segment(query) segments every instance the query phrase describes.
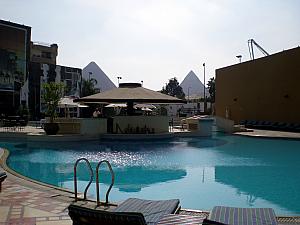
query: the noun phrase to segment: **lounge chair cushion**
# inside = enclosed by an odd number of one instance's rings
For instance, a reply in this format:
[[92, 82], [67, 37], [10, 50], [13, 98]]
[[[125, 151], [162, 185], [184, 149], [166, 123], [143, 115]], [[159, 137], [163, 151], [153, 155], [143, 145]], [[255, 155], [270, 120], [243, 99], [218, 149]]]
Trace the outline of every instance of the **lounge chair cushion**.
[[209, 219], [215, 221], [231, 225], [246, 225], [244, 224], [253, 225], [277, 225], [277, 221], [275, 213], [273, 209], [269, 208], [240, 208], [230, 207], [220, 206], [215, 206], [210, 214]]
[[100, 224], [111, 225], [146, 225], [146, 221], [141, 213], [131, 212], [113, 212], [89, 208], [82, 206], [76, 204], [76, 203], [74, 204], [70, 204], [68, 208], [69, 212], [69, 216], [70, 216], [73, 222], [73, 225], [96, 225]]
[[204, 221], [204, 217], [202, 216], [187, 215], [179, 214], [167, 214], [169, 215], [164, 215], [160, 220], [157, 225], [200, 225]]
[[146, 221], [148, 225], [157, 224], [160, 219], [163, 215], [170, 214], [174, 213], [178, 207], [179, 205], [179, 201], [178, 199], [166, 200], [161, 200], [157, 201], [151, 200], [146, 200], [135, 198], [130, 198], [121, 203], [115, 210], [114, 208], [114, 212], [138, 212], [143, 214]]
[[228, 225], [220, 222], [213, 221], [208, 219], [204, 219], [202, 223], [202, 225]]

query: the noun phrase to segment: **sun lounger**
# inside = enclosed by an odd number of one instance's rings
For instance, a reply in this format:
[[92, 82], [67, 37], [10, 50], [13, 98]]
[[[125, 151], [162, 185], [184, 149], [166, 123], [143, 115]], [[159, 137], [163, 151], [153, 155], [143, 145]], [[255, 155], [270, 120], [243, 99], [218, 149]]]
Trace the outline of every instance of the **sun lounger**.
[[256, 121], [253, 125], [253, 128], [256, 129], [262, 129], [263, 127], [263, 125], [264, 121], [258, 120], [260, 121]]
[[254, 120], [247, 120], [245, 124], [245, 127], [249, 128], [253, 128], [253, 126], [258, 122]]
[[203, 221], [205, 218], [201, 216], [188, 215], [178, 214], [168, 214], [170, 215], [166, 215], [161, 218], [157, 225], [201, 225]]
[[207, 219], [204, 219], [202, 223], [202, 225], [229, 225], [227, 224], [226, 224], [219, 222]]
[[275, 213], [273, 209], [269, 208], [240, 208], [220, 206], [215, 206], [210, 214], [209, 219], [209, 220], [214, 221], [225, 224], [232, 225], [246, 225], [244, 224], [251, 225], [277, 225], [277, 221]]
[[287, 124], [284, 122], [280, 122], [277, 124], [277, 128], [276, 129], [281, 131], [285, 131], [286, 129]]
[[294, 123], [293, 126], [293, 131], [296, 132], [300, 132], [300, 123]]
[[6, 178], [7, 176], [5, 172], [1, 170], [0, 171], [0, 193], [2, 188], [2, 183]]
[[275, 122], [265, 121], [263, 123], [263, 128], [262, 129], [270, 130], [272, 127], [274, 123]]
[[178, 199], [166, 200], [155, 201], [151, 200], [146, 200], [135, 198], [129, 198], [118, 206], [114, 211], [115, 212], [137, 212], [142, 213], [144, 217], [147, 224], [156, 224], [160, 219], [163, 215], [175, 213], [178, 210], [179, 206], [179, 201]]
[[247, 121], [248, 120], [242, 120], [238, 123], [241, 125], [245, 125]]
[[137, 199], [138, 198], [129, 198], [114, 209], [112, 210], [101, 210], [93, 209], [74, 204], [71, 204], [68, 209], [69, 209], [69, 215], [73, 221], [73, 225], [82, 224], [102, 224], [111, 225], [115, 224], [122, 225], [153, 225], [157, 224], [162, 217], [167, 214], [171, 214], [176, 212], [179, 208], [179, 199], [157, 201]]
[[[99, 162], [96, 168], [96, 177], [97, 207], [86, 200], [86, 194], [93, 179], [93, 171], [88, 160], [85, 158], [79, 158], [74, 165], [74, 178], [75, 198], [75, 202], [69, 205], [68, 209], [69, 211], [69, 215], [73, 221], [73, 225], [82, 224], [80, 225], [97, 224], [102, 224], [111, 225], [115, 224], [122, 225], [156, 225], [163, 216], [176, 213], [180, 208], [178, 199], [164, 200], [157, 201], [151, 200], [146, 200], [135, 198], [129, 198], [117, 206], [108, 202], [108, 195], [114, 183], [114, 174], [111, 166], [109, 162], [105, 160]], [[79, 201], [77, 193], [77, 181], [76, 170], [78, 163], [82, 160], [86, 162], [90, 170], [90, 176], [91, 174], [90, 182], [85, 189], [83, 201]], [[111, 186], [109, 188], [106, 194], [106, 199], [105, 203], [100, 203], [99, 182], [98, 174], [101, 163], [106, 163], [108, 166], [112, 176]]]
[[73, 222], [73, 225], [94, 225], [98, 224], [113, 225], [146, 225], [146, 222], [144, 218], [142, 213], [114, 212], [102, 210], [93, 209], [73, 204], [71, 204], [68, 208], [69, 212], [69, 216], [70, 216]]
[[284, 128], [285, 124], [286, 123], [280, 122], [276, 122], [274, 123], [273, 123], [271, 128], [273, 129], [271, 130], [275, 130], [278, 131], [282, 129], [283, 126]]

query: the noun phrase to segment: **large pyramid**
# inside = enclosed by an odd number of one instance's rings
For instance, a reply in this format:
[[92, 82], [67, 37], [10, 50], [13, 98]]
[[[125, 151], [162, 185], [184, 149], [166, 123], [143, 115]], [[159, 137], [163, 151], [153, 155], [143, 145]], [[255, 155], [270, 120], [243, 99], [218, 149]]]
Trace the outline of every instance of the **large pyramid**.
[[[83, 68], [82, 73], [83, 78], [86, 79], [93, 78], [97, 80], [97, 84], [96, 87], [100, 89], [101, 92], [106, 91], [117, 87], [115, 85], [109, 78], [101, 69], [95, 62], [90, 62], [87, 66]], [[91, 75], [88, 74], [91, 72]]]
[[[204, 95], [204, 86], [195, 73], [191, 70], [186, 76], [180, 85], [182, 88], [186, 96], [195, 97], [203, 97]], [[207, 88], [206, 89], [206, 96], [210, 96], [209, 95]]]

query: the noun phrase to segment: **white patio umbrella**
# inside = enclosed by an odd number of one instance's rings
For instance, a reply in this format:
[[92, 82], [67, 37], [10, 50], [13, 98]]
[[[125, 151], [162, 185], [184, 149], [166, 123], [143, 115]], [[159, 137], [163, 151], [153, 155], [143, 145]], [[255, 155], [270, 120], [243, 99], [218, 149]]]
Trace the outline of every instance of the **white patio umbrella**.
[[84, 107], [88, 107], [87, 105], [83, 105], [76, 102], [73, 102], [73, 98], [68, 97], [65, 97], [61, 98], [58, 104], [58, 107], [61, 108], [70, 108], [77, 107], [81, 108]]
[[142, 111], [145, 111], [152, 112], [153, 110], [149, 108], [145, 107], [141, 108]]
[[89, 107], [89, 106], [81, 104], [78, 104], [77, 107], [80, 108], [84, 108]]
[[134, 108], [141, 108], [143, 111], [143, 108], [154, 109], [156, 109], [156, 106], [151, 104], [138, 104], [134, 105]]
[[73, 102], [73, 99], [68, 97], [64, 97], [60, 99], [58, 105], [59, 108], [68, 108], [77, 107], [78, 103]]
[[[139, 108], [143, 110], [146, 108], [149, 109], [154, 109], [157, 107], [151, 104], [135, 104], [134, 107], [135, 109]], [[115, 103], [107, 105], [104, 107], [111, 108], [118, 108], [118, 107], [122, 108], [126, 108], [127, 106], [128, 105], [123, 103], [121, 104], [113, 104]]]
[[127, 104], [123, 103], [121, 104], [111, 104], [104, 106], [107, 108], [118, 108], [118, 107], [122, 108], [126, 108], [127, 106]]
[[66, 117], [67, 113], [69, 117], [69, 108], [79, 108], [88, 107], [87, 105], [83, 105], [79, 103], [75, 102], [73, 102], [73, 98], [68, 97], [65, 97], [61, 98], [58, 104], [59, 109], [60, 108], [64, 108], [65, 116]]

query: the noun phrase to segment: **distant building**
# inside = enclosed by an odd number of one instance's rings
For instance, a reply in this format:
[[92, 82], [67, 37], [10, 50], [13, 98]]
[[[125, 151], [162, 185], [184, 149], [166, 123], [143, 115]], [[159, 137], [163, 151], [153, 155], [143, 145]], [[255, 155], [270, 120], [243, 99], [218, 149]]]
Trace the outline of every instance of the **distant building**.
[[43, 91], [42, 87], [43, 83], [56, 82], [60, 82], [65, 83], [64, 96], [73, 96], [80, 97], [81, 83], [82, 70], [78, 68], [69, 67], [57, 65], [32, 62], [30, 65], [29, 93], [29, 100], [28, 105], [33, 119], [39, 119], [42, 115], [45, 110], [45, 104], [43, 103], [42, 96]]
[[64, 95], [80, 97], [82, 69], [56, 65], [56, 60], [58, 53], [58, 44], [47, 44], [39, 42], [31, 42], [31, 27], [18, 24], [6, 21], [0, 20], [0, 114], [11, 115], [15, 115], [21, 103], [28, 106], [30, 113], [32, 119], [39, 119], [44, 109], [43, 103], [41, 98], [42, 94], [42, 83], [47, 82], [61, 82], [65, 84]]
[[43, 83], [56, 82], [61, 82], [65, 84], [64, 95], [67, 96], [73, 96], [80, 97], [81, 83], [82, 70], [78, 68], [68, 67], [64, 66], [56, 65], [56, 60], [58, 53], [58, 44], [49, 44], [38, 42], [31, 42], [31, 58], [30, 69], [29, 92], [29, 100], [28, 105], [33, 118], [36, 119], [40, 118], [42, 113], [45, 111], [45, 104], [43, 103], [42, 96], [43, 91], [42, 86]]
[[[65, 95], [70, 96], [80, 97], [81, 93], [81, 85], [82, 69], [78, 68], [77, 68], [62, 66], [57, 65], [56, 68], [57, 76], [60, 76], [60, 82], [63, 82], [65, 85]], [[56, 81], [59, 81], [59, 77], [57, 78], [58, 80]]]
[[31, 42], [30, 47], [31, 48], [30, 55], [30, 61], [33, 62], [43, 63], [48, 64], [52, 64], [56, 65], [56, 60], [58, 53], [58, 45], [56, 44], [49, 44], [38, 42]]
[[284, 51], [265, 57], [253, 60], [222, 68], [216, 70], [216, 95], [215, 108], [217, 116], [230, 119], [237, 123], [243, 120], [248, 120], [295, 123], [300, 123], [300, 96], [299, 92], [300, 74], [300, 47]]
[[28, 77], [29, 66], [30, 58], [30, 49], [31, 31], [31, 27], [10, 22], [6, 21], [0, 20], [0, 114], [13, 114], [19, 107], [22, 100], [27, 100], [20, 98], [21, 87], [25, 84]]

